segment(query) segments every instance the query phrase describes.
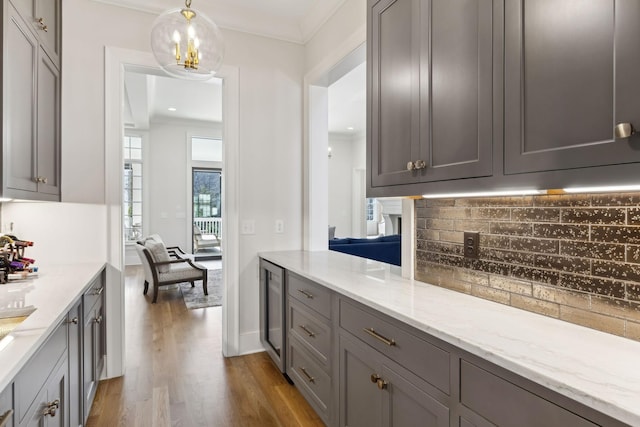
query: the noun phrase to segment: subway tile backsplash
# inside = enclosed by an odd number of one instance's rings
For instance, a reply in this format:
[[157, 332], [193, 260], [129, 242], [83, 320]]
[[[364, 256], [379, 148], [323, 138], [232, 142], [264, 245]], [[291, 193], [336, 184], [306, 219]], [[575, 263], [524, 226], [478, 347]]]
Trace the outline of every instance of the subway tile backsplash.
[[[640, 193], [620, 194], [564, 195], [454, 199], [425, 199], [416, 201], [416, 279], [522, 309], [640, 341]], [[463, 234], [466, 230], [480, 232], [479, 260], [463, 257]]]

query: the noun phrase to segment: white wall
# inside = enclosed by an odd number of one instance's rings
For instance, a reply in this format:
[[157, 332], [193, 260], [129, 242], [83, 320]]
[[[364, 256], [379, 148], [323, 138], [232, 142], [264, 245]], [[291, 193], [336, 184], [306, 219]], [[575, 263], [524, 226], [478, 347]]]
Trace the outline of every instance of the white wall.
[[[311, 71], [344, 45], [352, 45], [354, 40], [358, 41], [355, 45], [365, 41], [366, 37], [366, 0], [347, 0], [327, 22], [323, 26], [306, 45], [306, 70]], [[350, 52], [343, 52], [345, 55]]]
[[[249, 352], [261, 349], [259, 341], [258, 296], [258, 251], [300, 249], [302, 244], [302, 170], [301, 166], [302, 80], [304, 72], [304, 46], [232, 31], [223, 31], [227, 51], [225, 63], [240, 68], [240, 163], [238, 192], [240, 220], [255, 220], [255, 234], [240, 236], [240, 352]], [[40, 222], [31, 221], [24, 223], [23, 234], [44, 243], [47, 238], [39, 236], [41, 230], [58, 228], [60, 234], [77, 233], [79, 228], [105, 234], [107, 219], [86, 204], [98, 206], [97, 211], [105, 211], [105, 147], [104, 92], [105, 82], [104, 51], [106, 45], [149, 52], [149, 35], [154, 15], [85, 0], [65, 0], [63, 5], [62, 136], [62, 171], [63, 200], [80, 204], [43, 204], [32, 207], [3, 209], [2, 221], [12, 221], [25, 210], [32, 213]], [[94, 248], [87, 253], [106, 259], [106, 236], [92, 237]], [[163, 165], [170, 170], [175, 167], [184, 175], [185, 155], [180, 155], [178, 163]], [[183, 201], [168, 201], [167, 209], [174, 217]], [[276, 219], [284, 220], [285, 232], [277, 235], [273, 227]], [[63, 246], [58, 252], [67, 246], [64, 240], [59, 240]], [[80, 227], [74, 226], [76, 220], [80, 222]]]
[[328, 211], [329, 225], [337, 227], [335, 237], [352, 237], [352, 204], [353, 194], [352, 189], [353, 161], [353, 146], [351, 137], [344, 135], [335, 135], [329, 134], [329, 146], [332, 150], [332, 155], [328, 162]]
[[[42, 272], [46, 274], [46, 264], [70, 264], [91, 261], [104, 261], [106, 257], [107, 243], [103, 224], [106, 222], [106, 209], [105, 205], [38, 202], [11, 202], [2, 204], [2, 211], [3, 231], [15, 235], [21, 239], [33, 241], [35, 245], [26, 249], [25, 256], [35, 259], [38, 266], [42, 266]], [[13, 222], [13, 231], [4, 228]]]
[[186, 230], [189, 230], [190, 210], [190, 198], [191, 192], [188, 166], [191, 154], [189, 150], [188, 135], [196, 135], [206, 137], [220, 137], [220, 127], [213, 124], [208, 126], [179, 123], [150, 123], [148, 152], [145, 158], [144, 167], [148, 172], [145, 176], [148, 185], [149, 201], [147, 207], [148, 226], [146, 228], [148, 234], [158, 233], [167, 244], [176, 245], [187, 251], [191, 251], [191, 242]]

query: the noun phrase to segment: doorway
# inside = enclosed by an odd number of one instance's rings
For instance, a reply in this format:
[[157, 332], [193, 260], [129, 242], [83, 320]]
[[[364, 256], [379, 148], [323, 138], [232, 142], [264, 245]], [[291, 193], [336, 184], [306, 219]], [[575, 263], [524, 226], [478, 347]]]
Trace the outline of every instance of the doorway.
[[[151, 53], [147, 52], [120, 48], [106, 47], [105, 52], [105, 202], [107, 208], [107, 266], [106, 279], [109, 290], [106, 300], [106, 308], [109, 315], [107, 322], [107, 345], [110, 349], [107, 361], [107, 377], [116, 377], [124, 374], [125, 345], [124, 340], [125, 321], [124, 316], [124, 245], [122, 226], [122, 150], [124, 94], [124, 71], [139, 71], [159, 75], [165, 75], [158, 67]], [[225, 115], [222, 131], [226, 142], [223, 153], [224, 162], [232, 173], [227, 173], [223, 183], [222, 203], [226, 225], [223, 230], [223, 244], [225, 256], [222, 261], [225, 272], [223, 276], [222, 351], [225, 356], [236, 356], [239, 351], [239, 290], [238, 200], [237, 189], [239, 178], [237, 171], [239, 160], [238, 144], [239, 136], [239, 67], [224, 65], [216, 76], [223, 80], [223, 103]]]
[[222, 170], [211, 168], [192, 168], [192, 218], [193, 228], [192, 251], [197, 260], [214, 259], [220, 259], [222, 255], [221, 240], [223, 223], [222, 218], [221, 194], [222, 178]]

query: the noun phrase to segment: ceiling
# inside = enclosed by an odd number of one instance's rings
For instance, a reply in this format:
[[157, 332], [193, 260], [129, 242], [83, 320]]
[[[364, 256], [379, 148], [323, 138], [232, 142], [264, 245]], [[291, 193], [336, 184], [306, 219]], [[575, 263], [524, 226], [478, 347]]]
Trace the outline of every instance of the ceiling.
[[[342, 5], [347, 0], [196, 0], [192, 0], [191, 6], [195, 11], [200, 11], [209, 17], [220, 27], [274, 38], [304, 44], [309, 41], [318, 30]], [[157, 14], [166, 10], [184, 7], [184, 0], [92, 0], [99, 2]]]
[[[215, 78], [206, 82], [198, 82], [127, 71], [125, 75], [125, 97], [124, 122], [127, 127], [143, 130], [148, 128], [151, 121], [191, 120], [213, 122], [222, 122], [222, 81]], [[313, 25], [322, 25], [346, 0], [192, 0], [192, 7], [205, 13], [220, 26], [276, 38], [303, 43], [318, 29]], [[363, 132], [366, 124], [366, 70], [363, 62], [329, 86], [329, 133], [348, 135]], [[183, 6], [182, 0], [93, 0], [144, 11], [157, 14], [167, 9]]]

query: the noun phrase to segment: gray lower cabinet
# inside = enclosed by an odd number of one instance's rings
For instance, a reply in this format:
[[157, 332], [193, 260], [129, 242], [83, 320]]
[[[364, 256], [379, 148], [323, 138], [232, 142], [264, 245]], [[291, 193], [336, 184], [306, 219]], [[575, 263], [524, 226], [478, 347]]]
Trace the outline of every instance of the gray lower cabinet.
[[286, 317], [286, 330], [287, 354], [286, 373], [324, 422], [328, 425], [334, 425], [335, 410], [333, 388], [333, 352], [332, 309], [333, 293], [328, 289], [287, 270], [285, 274], [287, 286]]
[[[6, 12], [3, 21], [4, 30], [3, 45], [2, 87], [4, 87], [2, 124], [3, 128], [3, 172], [2, 191], [4, 197], [53, 201], [59, 201], [60, 196], [61, 116], [60, 60], [58, 56], [51, 57], [46, 42], [54, 33], [39, 31], [34, 28], [32, 15], [24, 16], [20, 13], [31, 3], [24, 0], [17, 0], [18, 9], [11, 0], [3, 0], [3, 7]], [[59, 15], [60, 0], [47, 0], [47, 8], [53, 8], [53, 13]], [[54, 31], [59, 43], [59, 30], [56, 25]]]
[[46, 341], [30, 359], [14, 380], [16, 421], [21, 426], [41, 426], [68, 425], [69, 404], [68, 363], [68, 327], [65, 319], [59, 324]]
[[494, 67], [501, 65], [501, 50], [494, 47], [494, 35], [502, 32], [501, 21], [493, 18], [496, 10], [501, 10], [501, 2], [490, 0], [369, 0], [367, 49], [368, 85], [368, 195], [377, 188], [453, 179], [488, 176], [493, 175], [494, 120], [496, 116], [494, 102], [501, 92], [499, 87], [494, 84]]
[[69, 390], [69, 412], [68, 417], [70, 426], [78, 426], [84, 424], [83, 412], [82, 381], [83, 334], [82, 329], [82, 299], [79, 299], [74, 305], [67, 315], [68, 335], [68, 368], [69, 372], [68, 376]]
[[441, 427], [449, 426], [449, 410], [446, 405], [439, 401], [430, 394], [432, 388], [416, 375], [364, 344], [345, 334], [340, 334], [340, 427], [377, 427], [404, 426]]
[[640, 128], [640, 88], [637, 84], [637, 71], [640, 66], [640, 52], [637, 48], [640, 32], [637, 22], [640, 18], [640, 4], [633, 0], [578, 1], [574, 0], [544, 0], [532, 1], [512, 0], [505, 3], [505, 170], [507, 174], [556, 170], [636, 162], [640, 161], [640, 138], [615, 139], [614, 128], [615, 123], [628, 122]]
[[286, 316], [284, 320], [286, 349], [286, 374], [326, 425], [345, 427], [403, 427], [407, 426], [436, 427], [446, 426], [471, 427], [587, 427], [591, 426], [624, 427], [622, 423], [545, 387], [434, 337], [392, 317], [281, 267], [277, 267], [284, 278], [286, 297]]
[[14, 383], [10, 383], [0, 394], [0, 427], [13, 427], [17, 424], [15, 422], [14, 411], [13, 384]]
[[92, 405], [104, 365], [104, 361], [106, 352], [105, 343], [105, 336], [104, 295], [105, 284], [103, 275], [99, 277], [83, 295], [83, 369], [83, 385], [82, 390], [84, 421], [86, 421]]

